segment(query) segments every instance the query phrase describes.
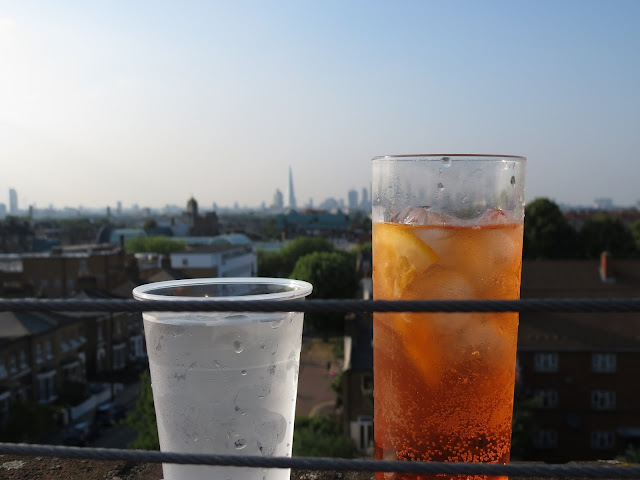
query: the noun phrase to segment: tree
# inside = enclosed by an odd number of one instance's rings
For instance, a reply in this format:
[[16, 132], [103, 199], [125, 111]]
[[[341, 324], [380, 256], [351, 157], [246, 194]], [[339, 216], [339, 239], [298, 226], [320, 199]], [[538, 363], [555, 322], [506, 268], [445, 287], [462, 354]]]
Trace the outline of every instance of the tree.
[[140, 375], [141, 387], [137, 395], [136, 404], [135, 408], [127, 415], [125, 422], [133, 427], [137, 433], [137, 437], [129, 446], [134, 449], [153, 450], [159, 450], [159, 440], [153, 398], [151, 383], [149, 373], [145, 371]]
[[606, 251], [615, 256], [624, 257], [632, 255], [635, 250], [634, 240], [630, 231], [619, 218], [610, 216], [603, 214], [597, 214], [585, 222], [579, 234], [580, 239], [584, 253], [588, 258], [598, 258], [602, 252]]
[[634, 241], [635, 245], [636, 253], [640, 254], [640, 220], [637, 220], [632, 223], [630, 227], [630, 231]]
[[265, 277], [289, 277], [295, 266], [298, 259], [307, 254], [315, 252], [329, 252], [334, 251], [333, 245], [326, 238], [319, 237], [301, 236], [293, 240], [282, 248], [280, 252], [270, 252], [263, 250], [258, 250], [257, 258], [259, 275]]
[[313, 284], [313, 291], [310, 298], [334, 299], [341, 298], [354, 298], [358, 288], [358, 281], [355, 271], [355, 257], [349, 253], [335, 251], [337, 252], [313, 252], [298, 259], [291, 274], [291, 278], [307, 281]]
[[186, 248], [186, 244], [182, 241], [174, 240], [164, 236], [137, 236], [126, 241], [126, 250], [133, 253], [137, 253], [150, 252], [162, 254], [168, 254], [173, 252], [184, 251]]
[[[313, 285], [313, 291], [309, 298], [331, 299], [346, 298], [353, 298], [359, 286], [355, 268], [355, 256], [348, 252], [313, 252], [298, 259], [291, 274], [291, 278], [307, 281]], [[330, 332], [334, 331], [343, 332], [344, 328], [344, 314], [318, 314], [314, 315], [309, 313], [304, 316], [313, 326], [324, 333], [327, 340]]]
[[525, 211], [523, 257], [530, 259], [544, 259], [575, 258], [580, 255], [577, 233], [564, 217], [557, 204], [546, 198], [539, 198], [527, 205]]
[[280, 253], [283, 271], [287, 272], [286, 275], [289, 275], [293, 270], [298, 260], [305, 255], [316, 252], [331, 252], [335, 250], [333, 246], [326, 238], [320, 237], [302, 236], [296, 238], [282, 248]]
[[145, 221], [143, 225], [143, 229], [146, 233], [158, 227], [157, 221], [154, 219], [150, 218], [146, 220]]
[[271, 251], [267, 251], [263, 249], [258, 249], [257, 254], [257, 261], [258, 275], [262, 277], [283, 277], [287, 275], [284, 270], [280, 253]]
[[355, 446], [351, 438], [343, 434], [340, 430], [339, 426], [335, 422], [325, 415], [317, 415], [310, 417], [297, 417], [295, 423], [293, 445], [293, 456], [329, 457], [352, 458], [355, 456]]

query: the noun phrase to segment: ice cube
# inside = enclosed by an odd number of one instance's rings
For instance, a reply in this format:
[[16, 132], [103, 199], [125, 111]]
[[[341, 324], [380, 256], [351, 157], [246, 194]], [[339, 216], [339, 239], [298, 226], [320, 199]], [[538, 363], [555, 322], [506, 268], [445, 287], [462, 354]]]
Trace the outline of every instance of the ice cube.
[[492, 209], [482, 214], [475, 224], [484, 226], [491, 225], [503, 225], [510, 224], [514, 223], [513, 219], [502, 209]]
[[450, 225], [454, 223], [454, 218], [447, 215], [433, 210], [428, 206], [421, 206], [419, 207], [407, 207], [392, 218], [392, 222], [411, 225]]

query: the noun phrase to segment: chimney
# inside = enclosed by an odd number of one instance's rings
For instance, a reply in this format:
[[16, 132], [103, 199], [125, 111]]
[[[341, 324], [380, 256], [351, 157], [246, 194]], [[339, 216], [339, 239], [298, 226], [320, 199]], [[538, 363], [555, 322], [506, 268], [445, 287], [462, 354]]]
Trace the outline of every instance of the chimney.
[[601, 281], [608, 283], [615, 282], [615, 278], [613, 275], [613, 261], [612, 257], [610, 253], [606, 251], [601, 253], [600, 260], [600, 266], [599, 270]]

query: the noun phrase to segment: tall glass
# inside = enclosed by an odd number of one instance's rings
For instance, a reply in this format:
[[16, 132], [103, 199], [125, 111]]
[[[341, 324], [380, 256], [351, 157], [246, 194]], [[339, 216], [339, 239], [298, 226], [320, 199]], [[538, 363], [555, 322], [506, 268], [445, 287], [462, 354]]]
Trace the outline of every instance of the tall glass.
[[[518, 299], [520, 289], [524, 210], [525, 158], [512, 156], [439, 154], [377, 157], [373, 159], [373, 289], [375, 299], [398, 300]], [[518, 322], [518, 313], [376, 313], [374, 317], [374, 418], [376, 459], [504, 463], [509, 462]], [[417, 478], [411, 475], [377, 474], [379, 478]]]
[[[302, 299], [313, 291], [310, 283], [295, 280], [263, 278], [218, 278], [161, 282], [140, 286], [132, 291], [137, 300], [175, 300], [177, 312], [144, 312], [143, 318], [161, 452], [173, 452], [236, 455], [291, 456], [303, 320], [303, 314], [298, 312], [255, 313], [251, 312], [180, 312], [180, 303], [189, 300], [202, 302], [238, 300], [285, 300]], [[289, 480], [289, 470], [253, 468], [163, 464], [164, 480], [232, 479]]]

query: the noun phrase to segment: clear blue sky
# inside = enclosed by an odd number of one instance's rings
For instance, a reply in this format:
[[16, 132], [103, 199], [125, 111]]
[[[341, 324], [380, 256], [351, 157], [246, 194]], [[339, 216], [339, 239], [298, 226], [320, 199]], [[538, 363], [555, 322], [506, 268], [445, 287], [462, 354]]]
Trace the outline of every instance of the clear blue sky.
[[141, 206], [182, 205], [193, 194], [204, 208], [212, 204], [270, 204], [276, 187], [285, 192], [289, 165], [293, 172], [298, 203], [346, 196], [347, 189], [369, 187], [371, 156], [394, 153], [463, 152], [517, 154], [528, 156], [527, 199], [547, 196], [564, 203], [589, 204], [597, 197], [612, 197], [617, 204], [635, 204], [640, 198], [640, 1], [490, 1], [342, 1], [163, 1], [25, 1], [0, 3], [0, 202], [8, 203], [8, 187], [17, 188], [22, 208], [35, 202], [38, 207], [71, 205], [100, 206], [137, 203]]

